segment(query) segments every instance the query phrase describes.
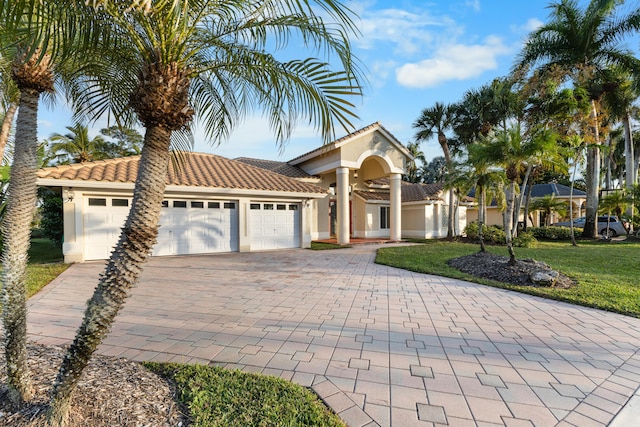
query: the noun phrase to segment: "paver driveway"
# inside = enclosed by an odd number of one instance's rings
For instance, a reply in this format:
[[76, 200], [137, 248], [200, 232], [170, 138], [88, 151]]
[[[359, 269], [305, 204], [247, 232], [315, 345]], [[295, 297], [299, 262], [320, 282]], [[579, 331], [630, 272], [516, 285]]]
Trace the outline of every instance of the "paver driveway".
[[[374, 264], [376, 246], [360, 246], [349, 249], [326, 251], [295, 250], [204, 256], [153, 258], [100, 351], [104, 354], [142, 360], [212, 363], [281, 376], [313, 388], [349, 425], [414, 426], [600, 426], [609, 424], [640, 384], [640, 320], [460, 281], [410, 272]], [[29, 301], [29, 334], [34, 341], [50, 344], [68, 344], [72, 339], [102, 264], [76, 264]]]

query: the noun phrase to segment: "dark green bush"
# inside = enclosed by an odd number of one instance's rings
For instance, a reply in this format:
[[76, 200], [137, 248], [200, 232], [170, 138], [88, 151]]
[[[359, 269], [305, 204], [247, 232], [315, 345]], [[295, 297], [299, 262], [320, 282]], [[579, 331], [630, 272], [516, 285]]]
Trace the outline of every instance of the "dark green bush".
[[43, 198], [42, 204], [40, 208], [41, 219], [39, 227], [39, 233], [41, 233], [42, 237], [49, 239], [55, 244], [60, 245], [63, 239], [63, 215], [62, 210], [63, 203], [62, 198], [56, 195], [51, 195]]
[[[571, 240], [571, 229], [568, 227], [561, 227], [550, 226], [546, 227], [528, 227], [527, 231], [532, 233], [535, 238], [541, 240]], [[574, 234], [577, 238], [582, 234], [583, 230], [582, 228], [574, 228]]]
[[524, 247], [528, 248], [531, 247], [535, 247], [537, 240], [534, 235], [530, 230], [526, 232], [520, 232], [517, 237], [513, 238], [513, 245], [516, 247]]
[[[490, 244], [506, 244], [506, 236], [504, 231], [500, 227], [493, 225], [488, 226], [485, 224], [483, 224], [483, 239], [485, 243]], [[464, 233], [469, 239], [478, 240], [478, 222], [473, 222], [468, 224], [465, 228]]]

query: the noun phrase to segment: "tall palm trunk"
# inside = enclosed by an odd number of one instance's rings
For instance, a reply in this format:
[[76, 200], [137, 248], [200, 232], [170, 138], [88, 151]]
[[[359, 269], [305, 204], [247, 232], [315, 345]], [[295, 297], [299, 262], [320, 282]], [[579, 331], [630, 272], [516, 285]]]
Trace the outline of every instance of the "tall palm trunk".
[[40, 91], [32, 89], [23, 89], [20, 98], [20, 106], [18, 114], [14, 157], [8, 189], [8, 202], [2, 225], [3, 242], [2, 261], [2, 315], [4, 328], [6, 361], [8, 380], [9, 398], [16, 405], [31, 398], [32, 393], [31, 379], [27, 364], [26, 333], [27, 318], [25, 276], [30, 238], [31, 223], [35, 214], [37, 194], [36, 188], [37, 144], [37, 117]]
[[13, 102], [9, 104], [9, 105], [5, 113], [2, 123], [0, 127], [0, 162], [3, 159], [11, 128], [14, 117], [18, 107], [18, 103]]
[[72, 394], [83, 370], [86, 366], [95, 350], [107, 333], [115, 317], [122, 307], [127, 296], [140, 277], [144, 263], [148, 260], [156, 240], [170, 156], [169, 148], [171, 131], [161, 126], [147, 127], [130, 213], [105, 271], [102, 275], [85, 312], [84, 318], [75, 338], [64, 359], [54, 384], [49, 412], [50, 423], [54, 425], [66, 425]]
[[[450, 187], [449, 192], [449, 209], [448, 224], [447, 239], [453, 239], [455, 234], [454, 229], [455, 221], [454, 198], [454, 189]], [[438, 139], [439, 143], [443, 151], [448, 172], [452, 174], [453, 163], [451, 154], [448, 146], [447, 139], [444, 133], [438, 133]]]
[[478, 200], [479, 208], [478, 234], [480, 245], [480, 252], [482, 253], [486, 252], [486, 250], [483, 238], [483, 229], [485, 221], [485, 193], [484, 186], [480, 185], [478, 186], [479, 198]]
[[[636, 175], [634, 157], [634, 150], [633, 139], [630, 122], [630, 116], [628, 111], [626, 111], [623, 120], [625, 148], [625, 187], [628, 192], [632, 190], [636, 180]], [[633, 206], [629, 206], [626, 213], [628, 216], [632, 216], [633, 212]], [[633, 223], [629, 222], [630, 227], [631, 227], [629, 231], [633, 231]]]
[[587, 153], [586, 178], [586, 214], [585, 227], [583, 231], [583, 236], [587, 238], [595, 238], [597, 235], [596, 227], [597, 223], [598, 197], [599, 189], [600, 165], [599, 133], [598, 116], [595, 100], [591, 100], [594, 138], [594, 145], [588, 148]]
[[510, 258], [509, 265], [515, 265], [516, 261], [515, 254], [513, 249], [512, 238], [513, 216], [514, 207], [515, 201], [515, 180], [511, 180], [510, 184], [507, 188], [505, 196], [506, 196], [506, 208], [503, 214], [503, 223], [505, 234], [506, 243]]

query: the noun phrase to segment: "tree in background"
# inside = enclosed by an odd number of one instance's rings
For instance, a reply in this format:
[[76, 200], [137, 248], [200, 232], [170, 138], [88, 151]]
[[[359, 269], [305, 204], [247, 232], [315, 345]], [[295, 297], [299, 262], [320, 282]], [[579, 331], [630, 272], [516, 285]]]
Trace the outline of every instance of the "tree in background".
[[132, 156], [141, 154], [144, 138], [137, 130], [130, 128], [118, 126], [112, 126], [100, 130], [101, 135], [107, 138], [114, 140], [114, 142], [108, 141], [105, 143], [108, 158], [114, 158]]
[[546, 226], [550, 225], [551, 215], [554, 212], [558, 213], [561, 217], [566, 216], [567, 208], [567, 204], [565, 201], [559, 200], [553, 194], [549, 194], [542, 197], [532, 199], [530, 207], [532, 211], [542, 211], [544, 215], [544, 225]]
[[[417, 142], [409, 142], [406, 147], [409, 152], [414, 159], [407, 163], [407, 173], [403, 176], [403, 180], [414, 183], [417, 183], [421, 181], [421, 174], [420, 174], [422, 167], [426, 164], [426, 160], [424, 154], [419, 147], [420, 143], [416, 141]], [[418, 165], [417, 160], [421, 163]]]
[[109, 157], [107, 150], [107, 142], [100, 136], [90, 137], [88, 127], [77, 122], [75, 125], [65, 127], [69, 132], [65, 134], [54, 133], [49, 138], [48, 149], [56, 164], [63, 164], [87, 162], [104, 159]]
[[429, 184], [441, 182], [444, 182], [447, 172], [447, 166], [445, 158], [442, 156], [435, 156], [431, 161], [424, 164], [422, 169], [421, 176], [421, 181], [424, 183]]
[[[434, 106], [423, 110], [420, 116], [413, 124], [413, 128], [417, 129], [416, 136], [416, 141], [421, 142], [436, 136], [443, 152], [447, 167], [447, 172], [452, 172], [453, 163], [453, 159], [449, 145], [449, 141], [446, 133], [452, 129], [455, 122], [456, 114], [456, 110], [455, 106], [437, 102]], [[447, 238], [452, 239], [454, 236], [454, 212], [453, 208], [454, 202], [454, 188], [449, 188], [449, 209]]]
[[[640, 10], [636, 9], [627, 15], [620, 15], [617, 7], [623, 3], [617, 0], [591, 0], [585, 9], [580, 8], [576, 0], [561, 0], [550, 5], [551, 12], [549, 21], [531, 34], [519, 56], [516, 67], [538, 66], [542, 71], [555, 68], [561, 70], [566, 77], [571, 79], [576, 87], [586, 88], [593, 87], [593, 82], [600, 78], [609, 67], [615, 66], [626, 72], [637, 75], [640, 73], [640, 62], [631, 51], [623, 47], [620, 42], [627, 36], [640, 29]], [[597, 233], [596, 227], [597, 221], [600, 151], [599, 120], [597, 102], [604, 92], [591, 90], [591, 143], [587, 157], [587, 207], [584, 237], [595, 237]]]

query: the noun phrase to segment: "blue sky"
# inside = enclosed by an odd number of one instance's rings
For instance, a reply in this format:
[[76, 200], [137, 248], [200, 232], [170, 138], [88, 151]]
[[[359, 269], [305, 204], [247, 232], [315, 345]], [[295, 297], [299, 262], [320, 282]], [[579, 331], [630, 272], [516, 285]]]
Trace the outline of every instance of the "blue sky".
[[[547, 20], [549, 0], [437, 0], [428, 2], [419, 0], [361, 0], [347, 3], [359, 15], [358, 25], [362, 33], [361, 37], [353, 41], [355, 54], [365, 66], [368, 82], [364, 97], [356, 102], [360, 119], [354, 123], [357, 129], [378, 121], [405, 144], [413, 139], [412, 123], [419, 117], [421, 110], [439, 101], [444, 103], [457, 102], [468, 89], [479, 87], [493, 79], [507, 74], [528, 33]], [[281, 150], [276, 146], [266, 121], [258, 115], [250, 118], [231, 136], [230, 140], [217, 146], [210, 145], [196, 128], [194, 151], [212, 153], [231, 158], [242, 156], [285, 161], [318, 147], [322, 140], [311, 127], [299, 126], [289, 143]], [[72, 125], [70, 114], [59, 101], [54, 108], [41, 110], [39, 129], [40, 140], [54, 132], [65, 133], [65, 126]], [[424, 142], [421, 147], [428, 159], [441, 154], [436, 140]], [[107, 123], [94, 124], [94, 135]], [[337, 137], [345, 136], [345, 132], [339, 128]], [[588, 2], [580, 0], [581, 6]]]

